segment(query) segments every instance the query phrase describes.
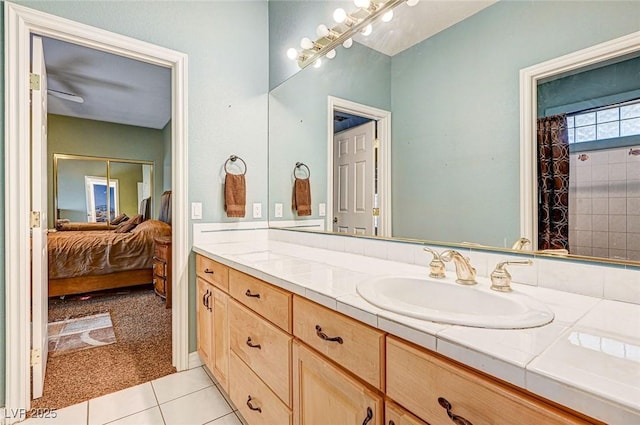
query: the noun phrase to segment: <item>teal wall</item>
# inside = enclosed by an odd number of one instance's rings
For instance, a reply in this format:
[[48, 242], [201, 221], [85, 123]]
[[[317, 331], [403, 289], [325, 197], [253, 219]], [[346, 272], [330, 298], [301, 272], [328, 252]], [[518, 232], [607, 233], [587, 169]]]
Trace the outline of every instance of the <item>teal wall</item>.
[[[203, 221], [230, 221], [224, 214], [222, 206], [222, 165], [231, 153], [241, 156], [249, 165], [247, 195], [247, 203], [260, 202], [267, 204], [267, 104], [268, 82], [268, 9], [266, 1], [231, 1], [51, 1], [20, 1], [22, 5], [186, 53], [188, 57], [188, 155], [189, 201], [203, 202]], [[195, 279], [190, 272], [190, 351], [195, 351]], [[0, 270], [4, 271], [4, 242], [0, 247]], [[0, 284], [0, 308], [4, 308], [4, 280]], [[4, 365], [4, 337], [0, 341], [0, 363]], [[0, 391], [4, 391], [4, 367], [0, 367]], [[0, 181], [4, 182], [4, 173], [0, 173]], [[0, 190], [4, 191], [4, 183], [0, 183]], [[5, 395], [0, 393], [2, 403]]]
[[640, 2], [634, 1], [501, 1], [394, 57], [392, 64], [393, 157], [393, 235], [445, 241], [468, 241], [508, 247], [519, 235], [519, 69], [640, 30]]
[[[162, 193], [165, 153], [164, 138], [162, 130], [104, 122], [50, 114], [48, 118], [48, 147], [49, 163], [48, 172], [50, 220], [49, 227], [53, 226], [53, 187], [54, 183], [53, 166], [53, 154], [67, 154], [108, 158], [150, 161], [154, 163], [154, 185], [152, 217], [157, 218], [159, 209], [159, 200]], [[130, 216], [137, 213], [137, 185], [131, 182], [120, 181], [121, 203], [120, 210]], [[81, 189], [74, 202], [76, 213], [72, 216], [61, 216], [73, 220], [86, 221], [85, 193]], [[75, 183], [84, 187], [84, 178], [75, 179]], [[107, 171], [104, 164], [102, 173], [94, 176], [105, 176]], [[119, 165], [114, 164], [111, 177], [116, 178], [113, 174]], [[61, 195], [65, 192], [60, 188]], [[80, 220], [84, 216], [84, 220]]]

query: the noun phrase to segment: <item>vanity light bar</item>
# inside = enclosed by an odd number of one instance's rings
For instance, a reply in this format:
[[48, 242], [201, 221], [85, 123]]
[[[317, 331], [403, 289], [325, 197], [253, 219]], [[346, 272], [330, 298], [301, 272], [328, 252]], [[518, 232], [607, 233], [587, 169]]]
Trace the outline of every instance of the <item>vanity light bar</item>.
[[336, 25], [329, 29], [330, 35], [318, 38], [313, 44], [313, 49], [304, 49], [298, 54], [297, 59], [298, 65], [301, 69], [313, 63], [330, 51], [341, 45], [342, 43], [356, 35], [367, 26], [386, 13], [407, 0], [387, 0], [382, 2], [372, 2], [368, 8], [360, 8], [348, 15], [345, 22]]

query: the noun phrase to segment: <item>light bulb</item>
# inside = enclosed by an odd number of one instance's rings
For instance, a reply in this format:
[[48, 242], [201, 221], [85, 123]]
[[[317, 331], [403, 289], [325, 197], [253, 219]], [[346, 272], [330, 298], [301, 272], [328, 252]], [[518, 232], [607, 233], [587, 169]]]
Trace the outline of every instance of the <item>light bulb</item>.
[[406, 4], [411, 7], [415, 6], [419, 1], [420, 0], [407, 0]]
[[317, 37], [327, 37], [330, 33], [330, 32], [327, 26], [323, 24], [319, 24], [316, 30]]
[[314, 45], [314, 44], [309, 38], [305, 37], [301, 39], [300, 46], [304, 49], [312, 49]]
[[363, 8], [368, 8], [370, 5], [370, 0], [354, 0], [354, 4], [358, 7]]
[[294, 60], [296, 59], [298, 55], [298, 51], [294, 48], [289, 48], [286, 53], [288, 58], [292, 60]]
[[334, 20], [338, 23], [343, 23], [346, 19], [347, 15], [344, 9], [340, 8], [339, 8], [334, 11], [333, 16]]
[[390, 10], [384, 14], [381, 19], [384, 22], [390, 22], [393, 18], [393, 10]]
[[372, 26], [373, 25], [369, 24], [362, 30], [362, 34], [365, 36], [369, 36], [372, 32]]
[[313, 65], [315, 69], [320, 67], [322, 63], [320, 58], [316, 60]]
[[328, 59], [332, 59], [335, 58], [336, 54], [336, 53], [335, 49], [333, 49], [328, 52], [327, 52], [326, 56]]
[[343, 42], [343, 47], [348, 49], [349, 48], [352, 46], [353, 42], [354, 41], [350, 38]]

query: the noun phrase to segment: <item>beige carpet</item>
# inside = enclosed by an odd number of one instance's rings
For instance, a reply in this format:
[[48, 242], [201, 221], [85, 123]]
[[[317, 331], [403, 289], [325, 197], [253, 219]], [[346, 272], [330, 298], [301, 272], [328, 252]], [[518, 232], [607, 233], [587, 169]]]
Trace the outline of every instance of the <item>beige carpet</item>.
[[84, 315], [80, 317], [70, 317], [63, 320], [48, 323], [48, 352], [50, 357], [72, 353], [83, 350], [111, 344], [116, 342], [113, 326], [109, 312], [96, 314]]
[[175, 372], [171, 362], [171, 309], [166, 309], [164, 301], [157, 297], [149, 286], [145, 286], [107, 293], [96, 293], [89, 296], [69, 296], [65, 300], [49, 299], [49, 322], [61, 321], [69, 318], [109, 312], [113, 325], [116, 343], [95, 347], [67, 354], [49, 357], [45, 379], [44, 397], [33, 401], [32, 408], [61, 408], [162, 377]]

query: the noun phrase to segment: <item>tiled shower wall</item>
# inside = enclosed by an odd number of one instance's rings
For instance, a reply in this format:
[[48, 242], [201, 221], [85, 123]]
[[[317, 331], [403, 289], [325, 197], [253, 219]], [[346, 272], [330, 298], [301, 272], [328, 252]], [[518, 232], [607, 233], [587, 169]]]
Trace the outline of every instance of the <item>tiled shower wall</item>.
[[640, 261], [640, 155], [631, 155], [629, 150], [640, 148], [636, 147], [574, 153], [570, 155], [569, 225], [569, 242], [570, 250], [573, 254]]

